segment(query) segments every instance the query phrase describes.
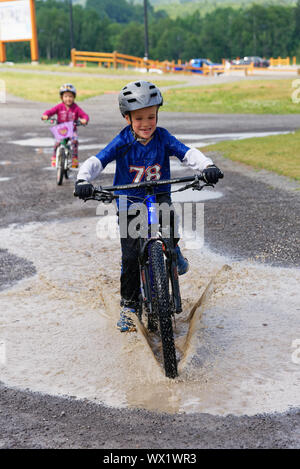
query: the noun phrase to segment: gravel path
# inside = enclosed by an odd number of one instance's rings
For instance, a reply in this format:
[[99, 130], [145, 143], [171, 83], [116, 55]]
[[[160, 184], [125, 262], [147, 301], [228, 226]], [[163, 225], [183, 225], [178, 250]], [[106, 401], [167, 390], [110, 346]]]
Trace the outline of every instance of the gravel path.
[[[251, 417], [230, 415], [223, 417], [206, 414], [162, 414], [136, 409], [116, 409], [70, 398], [60, 398], [7, 387], [3, 383], [0, 388], [0, 447], [5, 448], [239, 448], [300, 448], [300, 409], [293, 409], [282, 414], [255, 415]], [[235, 259], [250, 258], [260, 262], [286, 267], [300, 265], [299, 223], [300, 205], [300, 185], [270, 173], [256, 172], [251, 169], [224, 159], [221, 155], [213, 154], [214, 159], [225, 172], [225, 178], [217, 187], [224, 193], [222, 198], [205, 203], [206, 229], [205, 238], [209, 248], [218, 253], [225, 254]], [[12, 178], [0, 184], [0, 228], [5, 227], [12, 223], [23, 224], [33, 221], [45, 221], [94, 215], [94, 209], [84, 205], [80, 208], [72, 196], [72, 181], [59, 188], [55, 186], [53, 174], [44, 169], [49, 163], [49, 154], [36, 151], [31, 148], [13, 145], [10, 141], [35, 134], [47, 136], [50, 131], [37, 122], [45, 105], [14, 100], [5, 105], [6, 116], [1, 137], [0, 177]], [[221, 116], [187, 114], [179, 115], [160, 113], [160, 124], [166, 126], [173, 132], [182, 133], [189, 131], [210, 131], [221, 132], [227, 130], [255, 129], [292, 130], [300, 127], [299, 116], [226, 116], [226, 120]], [[89, 100], [84, 107], [94, 116], [91, 125], [82, 132], [85, 138], [96, 138], [99, 142], [108, 141], [124, 124], [112, 107], [113, 96], [106, 96], [100, 99]], [[18, 258], [7, 251], [0, 250], [0, 289], [35, 273], [35, 267], [24, 259]], [[92, 152], [82, 151], [79, 158], [82, 162]]]

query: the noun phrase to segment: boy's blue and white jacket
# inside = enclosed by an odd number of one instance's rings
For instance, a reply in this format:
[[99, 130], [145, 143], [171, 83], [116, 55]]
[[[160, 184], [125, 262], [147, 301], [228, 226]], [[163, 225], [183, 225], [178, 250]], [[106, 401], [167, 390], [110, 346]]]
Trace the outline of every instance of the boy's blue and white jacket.
[[[170, 157], [175, 156], [184, 164], [190, 167], [196, 171], [201, 171], [209, 165], [213, 164], [212, 160], [195, 148], [189, 148], [174, 137], [165, 128], [157, 127], [151, 140], [145, 145], [135, 139], [129, 125], [128, 125], [102, 150], [98, 154], [87, 159], [80, 168], [78, 174], [77, 179], [84, 180], [90, 182], [98, 178], [105, 167], [112, 161], [116, 161], [116, 168], [114, 180], [114, 185], [130, 184], [136, 182], [140, 182], [151, 179], [161, 180], [170, 179]], [[131, 190], [117, 191], [118, 194], [126, 194], [131, 198], [142, 197], [145, 193], [143, 189]], [[155, 193], [170, 191], [170, 186], [159, 186], [155, 188]]]

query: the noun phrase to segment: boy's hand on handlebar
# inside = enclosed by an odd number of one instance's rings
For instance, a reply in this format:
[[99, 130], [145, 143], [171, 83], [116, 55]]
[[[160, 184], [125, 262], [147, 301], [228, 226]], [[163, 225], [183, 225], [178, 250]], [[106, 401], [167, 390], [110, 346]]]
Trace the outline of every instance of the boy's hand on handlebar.
[[92, 196], [94, 188], [92, 184], [85, 180], [77, 180], [75, 184], [75, 188], [74, 195], [80, 198], [81, 199], [86, 199]]
[[203, 175], [205, 182], [209, 183], [210, 184], [216, 184], [220, 178], [223, 178], [223, 174], [219, 168], [214, 165], [210, 165], [212, 166], [209, 166], [203, 170]]

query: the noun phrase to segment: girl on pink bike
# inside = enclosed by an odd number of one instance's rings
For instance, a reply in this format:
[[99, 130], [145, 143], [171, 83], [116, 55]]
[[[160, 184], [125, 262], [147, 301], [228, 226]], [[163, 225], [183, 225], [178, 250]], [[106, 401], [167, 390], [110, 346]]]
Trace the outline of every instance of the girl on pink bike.
[[[78, 168], [78, 135], [76, 131], [76, 125], [75, 123], [78, 119], [84, 126], [89, 122], [89, 117], [75, 102], [76, 95], [76, 91], [75, 87], [71, 84], [65, 84], [60, 87], [59, 94], [62, 102], [58, 104], [54, 107], [44, 112], [42, 116], [42, 120], [48, 120], [52, 115], [57, 115], [57, 122], [58, 124], [70, 121], [74, 121], [74, 129], [73, 136], [71, 140], [72, 156], [72, 168]], [[51, 160], [51, 166], [56, 167], [56, 150], [60, 142], [55, 142], [53, 154]]]

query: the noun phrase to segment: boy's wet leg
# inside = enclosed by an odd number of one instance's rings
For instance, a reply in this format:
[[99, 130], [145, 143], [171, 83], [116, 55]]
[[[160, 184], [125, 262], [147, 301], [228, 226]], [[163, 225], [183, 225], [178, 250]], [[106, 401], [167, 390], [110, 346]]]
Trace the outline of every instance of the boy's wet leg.
[[[182, 254], [178, 243], [180, 239], [178, 231], [178, 217], [176, 214], [175, 210], [172, 206], [172, 202], [170, 196], [166, 195], [162, 195], [157, 197], [159, 203], [162, 208], [163, 204], [167, 204], [170, 208], [169, 217], [165, 217], [161, 209], [159, 213], [160, 223], [163, 233], [165, 229], [167, 233], [168, 231], [173, 246], [174, 246], [177, 258], [177, 265], [178, 275], [182, 275], [186, 273], [189, 269], [189, 265], [188, 261]], [[169, 227], [164, 225], [164, 220], [169, 220]]]
[[[139, 307], [140, 283], [140, 278], [138, 257], [139, 249], [139, 239], [130, 237], [127, 229], [127, 237], [121, 237], [122, 261], [120, 283], [120, 287], [121, 299], [120, 303], [121, 307], [120, 318], [117, 324], [117, 326], [121, 332], [131, 332], [136, 331], [136, 326], [133, 324]], [[127, 216], [127, 227], [133, 217]]]

